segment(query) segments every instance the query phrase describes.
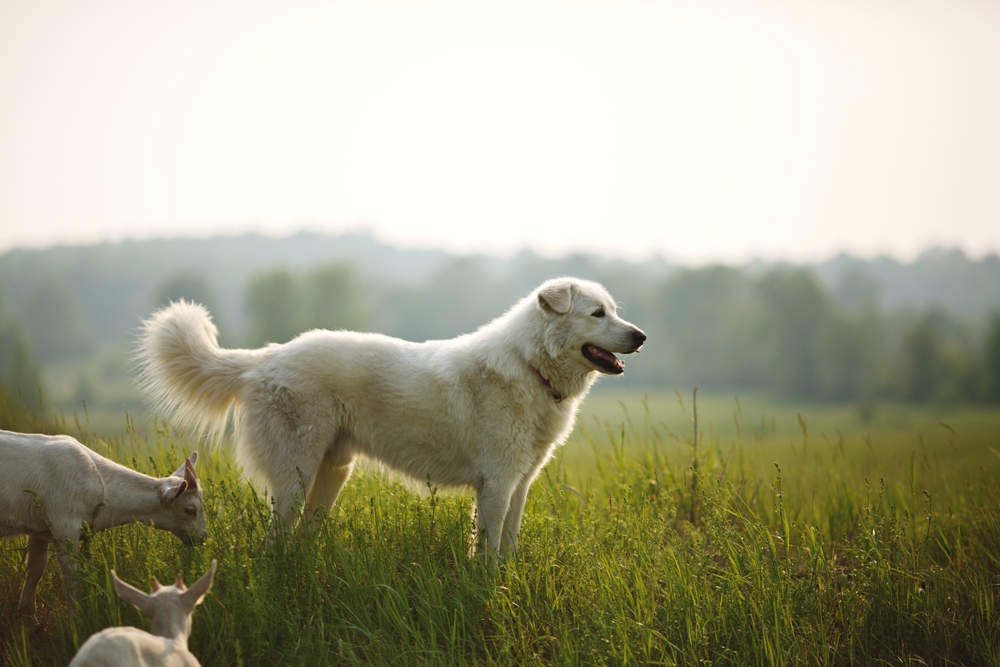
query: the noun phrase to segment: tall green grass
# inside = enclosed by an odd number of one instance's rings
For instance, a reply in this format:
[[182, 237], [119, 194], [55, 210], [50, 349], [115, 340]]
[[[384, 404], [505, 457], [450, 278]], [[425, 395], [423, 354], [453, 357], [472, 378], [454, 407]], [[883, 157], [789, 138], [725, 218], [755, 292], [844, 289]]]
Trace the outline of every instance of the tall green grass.
[[[189, 549], [169, 534], [136, 524], [92, 536], [81, 557], [82, 597], [79, 612], [68, 617], [55, 562], [42, 580], [39, 627], [15, 618], [24, 539], [0, 541], [0, 654], [7, 665], [65, 664], [88, 635], [110, 625], [148, 626], [136, 610], [114, 597], [108, 570], [142, 587], [180, 572], [191, 582], [219, 558], [215, 587], [195, 615], [190, 647], [205, 665], [314, 664], [859, 664], [1000, 664], [1000, 413], [966, 408], [930, 417], [911, 408], [889, 408], [872, 423], [835, 408], [804, 406], [758, 408], [712, 398], [699, 402], [699, 440], [694, 446], [691, 397], [626, 398], [622, 403], [596, 395], [593, 409], [531, 490], [518, 553], [499, 565], [467, 557], [471, 497], [430, 488], [423, 495], [371, 469], [353, 478], [328, 518], [268, 545], [265, 539], [270, 506], [241, 479], [227, 449], [204, 453], [197, 466], [205, 484], [211, 531], [205, 544]], [[162, 427], [142, 435], [131, 426], [114, 438], [84, 437], [95, 450], [149, 473], [169, 473], [195, 443]]]

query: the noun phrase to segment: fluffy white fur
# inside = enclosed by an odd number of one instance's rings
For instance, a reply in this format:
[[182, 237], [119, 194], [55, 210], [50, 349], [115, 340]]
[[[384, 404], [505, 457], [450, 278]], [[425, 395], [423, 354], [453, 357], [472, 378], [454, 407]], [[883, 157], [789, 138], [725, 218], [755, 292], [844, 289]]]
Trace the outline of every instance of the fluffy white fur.
[[[580, 279], [564, 278], [547, 281], [498, 318], [470, 334], [451, 339], [414, 343], [378, 334], [319, 330], [308, 331], [291, 341], [254, 350], [222, 349], [217, 345], [217, 331], [203, 306], [179, 301], [153, 314], [144, 324], [138, 353], [142, 385], [160, 408], [199, 428], [220, 431], [231, 407], [236, 407], [237, 456], [246, 471], [264, 483], [274, 497], [277, 525], [288, 525], [303, 490], [309, 510], [323, 513], [331, 507], [360, 454], [419, 480], [443, 486], [471, 486], [476, 492], [480, 548], [515, 548], [527, 490], [543, 465], [571, 431], [578, 406], [600, 371], [617, 375], [623, 366], [611, 353], [634, 353], [646, 338], [639, 329], [617, 316], [615, 301], [601, 285]], [[587, 345], [596, 346], [604, 360], [583, 355]]]
[[76, 552], [84, 524], [96, 531], [134, 521], [150, 522], [157, 528], [172, 531], [186, 543], [205, 537], [206, 523], [201, 490], [194, 469], [197, 453], [192, 453], [170, 477], [160, 478], [148, 476], [116, 463], [96, 453], [68, 435], [51, 436], [0, 431], [0, 536], [28, 534], [27, 574], [18, 605], [22, 612], [34, 614], [37, 587], [47, 561], [49, 543], [55, 540], [67, 594], [71, 601]]
[[162, 586], [154, 576], [152, 593], [147, 594], [120, 580], [112, 569], [111, 576], [118, 596], [136, 606], [151, 622], [151, 633], [132, 627], [113, 627], [94, 634], [83, 644], [71, 662], [69, 667], [104, 667], [110, 665], [133, 665], [147, 667], [197, 667], [201, 664], [188, 648], [187, 642], [192, 629], [191, 616], [195, 607], [201, 602], [211, 587], [218, 562], [213, 559], [209, 571], [188, 589], [179, 574], [174, 585]]

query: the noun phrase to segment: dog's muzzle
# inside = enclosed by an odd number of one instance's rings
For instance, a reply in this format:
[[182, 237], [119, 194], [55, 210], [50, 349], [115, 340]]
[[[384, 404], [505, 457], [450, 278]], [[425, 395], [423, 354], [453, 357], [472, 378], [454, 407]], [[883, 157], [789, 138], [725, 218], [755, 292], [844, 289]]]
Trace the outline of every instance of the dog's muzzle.
[[640, 329], [636, 328], [631, 332], [633, 347], [628, 353], [638, 352], [640, 348], [647, 339], [647, 335]]

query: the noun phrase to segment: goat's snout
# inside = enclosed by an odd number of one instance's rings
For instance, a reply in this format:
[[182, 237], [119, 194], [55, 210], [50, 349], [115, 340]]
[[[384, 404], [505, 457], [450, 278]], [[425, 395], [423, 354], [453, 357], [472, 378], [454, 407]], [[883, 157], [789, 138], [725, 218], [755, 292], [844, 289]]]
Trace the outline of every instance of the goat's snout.
[[190, 547], [202, 544], [205, 540], [206, 534], [204, 533], [198, 534], [178, 533], [178, 536], [184, 545]]

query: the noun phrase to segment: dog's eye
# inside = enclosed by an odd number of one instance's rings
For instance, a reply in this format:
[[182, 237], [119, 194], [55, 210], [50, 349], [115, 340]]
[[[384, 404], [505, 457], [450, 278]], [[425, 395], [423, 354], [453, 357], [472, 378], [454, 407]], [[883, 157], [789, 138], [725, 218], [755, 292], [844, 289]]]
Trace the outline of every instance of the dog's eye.
[[599, 307], [590, 314], [594, 317], [601, 318], [605, 317], [605, 311], [603, 307]]
[[194, 517], [198, 514], [196, 508], [192, 507], [185, 507], [184, 512], [189, 516]]

